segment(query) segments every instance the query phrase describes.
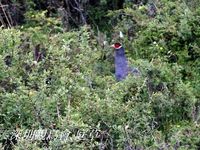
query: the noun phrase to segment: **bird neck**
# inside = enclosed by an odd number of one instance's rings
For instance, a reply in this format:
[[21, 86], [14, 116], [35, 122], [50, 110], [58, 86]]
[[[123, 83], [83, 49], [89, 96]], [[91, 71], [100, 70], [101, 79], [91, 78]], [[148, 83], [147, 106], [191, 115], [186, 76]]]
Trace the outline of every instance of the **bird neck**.
[[115, 61], [116, 69], [127, 68], [128, 66], [127, 59], [125, 55], [125, 51], [123, 47], [121, 47], [121, 48], [116, 50], [115, 53]]
[[127, 57], [125, 55], [125, 51], [123, 47], [122, 47], [118, 49], [116, 49], [115, 53], [116, 57]]

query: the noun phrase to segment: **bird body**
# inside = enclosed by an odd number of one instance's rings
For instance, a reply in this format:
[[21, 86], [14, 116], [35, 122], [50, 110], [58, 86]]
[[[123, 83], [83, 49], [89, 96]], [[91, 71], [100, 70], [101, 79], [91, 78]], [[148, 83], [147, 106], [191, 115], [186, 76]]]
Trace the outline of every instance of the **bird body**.
[[140, 75], [140, 71], [136, 68], [131, 68], [128, 66], [128, 62], [126, 57], [125, 55], [125, 51], [121, 44], [120, 43], [116, 43], [111, 46], [115, 49], [115, 76], [117, 81], [120, 81], [126, 78], [126, 77], [129, 73], [133, 74], [137, 76]]
[[115, 50], [116, 48], [115, 55], [115, 76], [118, 81], [119, 81], [125, 78], [128, 74], [128, 64], [127, 59], [125, 55], [125, 51], [123, 47], [120, 45], [115, 44]]

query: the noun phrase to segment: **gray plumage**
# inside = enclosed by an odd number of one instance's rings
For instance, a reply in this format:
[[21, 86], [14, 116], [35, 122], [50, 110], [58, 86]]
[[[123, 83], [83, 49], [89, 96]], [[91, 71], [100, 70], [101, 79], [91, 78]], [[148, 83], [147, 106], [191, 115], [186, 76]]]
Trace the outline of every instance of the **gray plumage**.
[[136, 76], [140, 76], [141, 73], [140, 72], [138, 68], [129, 67], [128, 64], [128, 63], [127, 59], [125, 55], [125, 51], [123, 47], [122, 47], [120, 43], [115, 43], [113, 47], [115, 48], [115, 76], [118, 82], [119, 81], [120, 81], [126, 78], [126, 76], [130, 73]]

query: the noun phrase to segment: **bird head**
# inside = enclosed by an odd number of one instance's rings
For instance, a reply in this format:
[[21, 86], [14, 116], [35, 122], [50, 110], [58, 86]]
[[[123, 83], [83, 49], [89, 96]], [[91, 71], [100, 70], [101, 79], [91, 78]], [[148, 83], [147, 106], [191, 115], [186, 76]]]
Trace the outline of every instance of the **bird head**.
[[117, 42], [118, 43], [114, 43], [114, 44], [110, 46], [115, 49], [116, 49], [116, 50], [121, 48], [122, 47], [121, 43]]

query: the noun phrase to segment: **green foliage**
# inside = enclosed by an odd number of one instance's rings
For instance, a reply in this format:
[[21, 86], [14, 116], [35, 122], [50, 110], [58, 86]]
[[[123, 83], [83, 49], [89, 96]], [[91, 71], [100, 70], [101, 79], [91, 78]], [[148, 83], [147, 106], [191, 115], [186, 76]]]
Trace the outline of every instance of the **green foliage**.
[[35, 28], [36, 29], [40, 30], [46, 33], [52, 33], [63, 32], [63, 29], [61, 27], [61, 20], [59, 18], [51, 17], [46, 17], [47, 10], [43, 11], [39, 11], [31, 10], [32, 11], [28, 11], [25, 15], [26, 19], [26, 23], [27, 22], [24, 27], [23, 25], [21, 28], [26, 30], [28, 28], [34, 28], [33, 31], [34, 32], [35, 32]]
[[[200, 25], [198, 20], [200, 16], [199, 9], [191, 11], [184, 2], [178, 1], [174, 2], [162, 0], [157, 3], [158, 13], [155, 18], [149, 18], [146, 13], [148, 6], [140, 6], [130, 3], [126, 4], [124, 9], [97, 14], [96, 18], [92, 17], [98, 25], [103, 17], [112, 19], [109, 24], [114, 26], [112, 32], [122, 31], [125, 37], [123, 41], [130, 64], [138, 67], [142, 73], [141, 77], [135, 77], [130, 75], [124, 80], [116, 83], [113, 73], [113, 58], [112, 53], [108, 45], [101, 47], [93, 30], [89, 26], [85, 26], [76, 31], [63, 32], [59, 20], [52, 18], [46, 18], [45, 12], [28, 11], [26, 15], [27, 24], [15, 29], [0, 29], [0, 108], [0, 125], [2, 129], [9, 130], [28, 130], [47, 129], [52, 132], [56, 130], [70, 132], [69, 140], [65, 141], [59, 138], [53, 138], [57, 133], [53, 136], [48, 144], [51, 149], [99, 149], [104, 146], [108, 149], [123, 149], [127, 146], [131, 146], [137, 149], [199, 149], [200, 101], [199, 93], [200, 87], [199, 60], [200, 56], [199, 45]], [[21, 139], [14, 148], [19, 149], [41, 149], [45, 146], [44, 141], [37, 139], [32, 141]], [[35, 61], [34, 52], [38, 49], [42, 54], [42, 60]], [[78, 136], [77, 130], [84, 133], [83, 140]], [[90, 13], [103, 10], [99, 8], [93, 8]], [[101, 1], [101, 6], [105, 5], [107, 1]], [[114, 37], [112, 41], [117, 41], [119, 37]], [[103, 28], [108, 28], [102, 24]], [[0, 139], [4, 139], [3, 134]]]

